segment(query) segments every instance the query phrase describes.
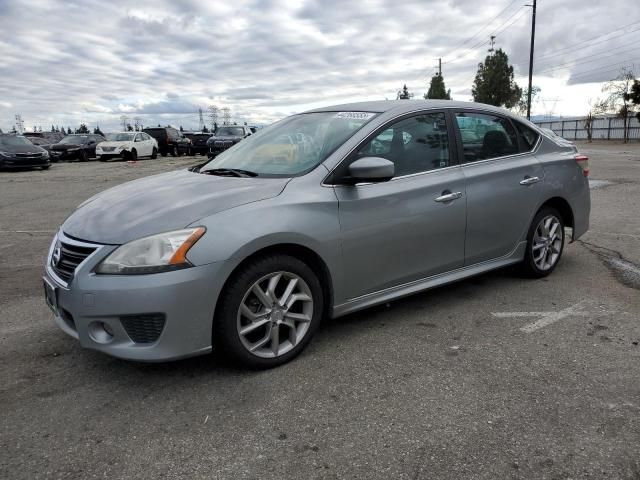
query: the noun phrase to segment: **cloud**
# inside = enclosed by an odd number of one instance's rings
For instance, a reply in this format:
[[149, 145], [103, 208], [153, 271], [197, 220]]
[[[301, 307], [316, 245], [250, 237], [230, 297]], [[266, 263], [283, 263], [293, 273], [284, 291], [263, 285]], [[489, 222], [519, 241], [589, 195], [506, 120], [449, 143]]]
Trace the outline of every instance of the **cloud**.
[[[124, 1], [73, 0], [62, 5], [56, 0], [0, 0], [0, 48], [4, 55], [0, 67], [0, 128], [10, 128], [15, 113], [21, 113], [27, 124], [77, 124], [81, 122], [116, 128], [121, 115], [139, 115], [149, 124], [172, 122], [190, 127], [198, 126], [198, 109], [212, 104], [230, 107], [236, 121], [267, 122], [314, 105], [394, 97], [404, 83], [419, 97], [426, 91], [438, 57], [442, 57], [446, 84], [458, 99], [468, 99], [478, 62], [485, 58], [489, 34], [497, 33], [497, 45], [508, 52], [520, 84], [525, 85], [528, 62], [530, 11], [517, 2], [510, 5], [506, 0], [487, 0], [480, 8], [475, 0], [378, 0], [351, 2], [340, 0], [208, 0], [150, 0]], [[564, 86], [606, 80], [617, 75], [615, 64], [640, 58], [630, 47], [640, 41], [640, 24], [620, 30], [623, 26], [640, 21], [640, 12], [628, 8], [629, 1], [587, 2], [580, 0], [548, 0], [539, 4], [535, 82]], [[563, 90], [568, 96], [563, 107], [587, 103], [570, 89]], [[584, 48], [590, 40], [605, 35], [605, 41], [590, 48]], [[486, 23], [508, 5], [508, 9], [492, 23]], [[557, 95], [543, 90], [542, 95]]]

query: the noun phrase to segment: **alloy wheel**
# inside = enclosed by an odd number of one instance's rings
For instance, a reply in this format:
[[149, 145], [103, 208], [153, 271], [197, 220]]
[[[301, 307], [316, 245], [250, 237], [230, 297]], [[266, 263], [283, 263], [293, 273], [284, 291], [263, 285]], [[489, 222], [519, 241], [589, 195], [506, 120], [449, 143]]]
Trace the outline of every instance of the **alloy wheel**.
[[281, 356], [293, 349], [305, 336], [309, 330], [313, 315], [314, 305], [311, 290], [306, 282], [298, 275], [288, 272], [281, 271], [265, 275], [253, 284], [244, 295], [237, 313], [237, 331], [242, 344], [253, 355], [264, 358], [273, 358]]
[[532, 244], [532, 258], [537, 268], [543, 271], [551, 269], [557, 261], [561, 253], [563, 239], [561, 230], [562, 226], [558, 218], [553, 215], [548, 215], [539, 222], [534, 233]]

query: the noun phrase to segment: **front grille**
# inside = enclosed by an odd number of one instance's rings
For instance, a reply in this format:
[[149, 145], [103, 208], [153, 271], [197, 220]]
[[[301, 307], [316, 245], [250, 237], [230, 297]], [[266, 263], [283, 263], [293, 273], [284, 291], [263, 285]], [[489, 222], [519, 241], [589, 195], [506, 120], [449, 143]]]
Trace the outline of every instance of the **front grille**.
[[115, 150], [116, 148], [117, 147], [112, 147], [104, 146], [106, 147], [102, 147], [102, 150], [106, 152], [111, 152]]
[[120, 317], [120, 320], [131, 340], [137, 343], [153, 343], [158, 339], [163, 330], [165, 323], [165, 315], [160, 313], [151, 314], [129, 315]]
[[41, 153], [17, 153], [14, 155], [18, 158], [41, 158], [43, 154]]
[[62, 241], [58, 241], [55, 247], [51, 260], [51, 267], [58, 277], [68, 283], [73, 276], [77, 267], [81, 263], [90, 255], [95, 251], [97, 247], [79, 246]]

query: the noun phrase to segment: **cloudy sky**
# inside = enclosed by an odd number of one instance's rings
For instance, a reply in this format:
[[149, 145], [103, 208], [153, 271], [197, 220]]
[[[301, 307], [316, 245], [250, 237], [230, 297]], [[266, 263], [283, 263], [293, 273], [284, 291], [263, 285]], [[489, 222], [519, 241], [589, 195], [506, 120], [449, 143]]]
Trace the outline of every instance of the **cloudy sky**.
[[[517, 83], [526, 87], [531, 9], [524, 6], [526, 0], [356, 0], [135, 0], [0, 0], [0, 127], [5, 131], [13, 126], [15, 113], [21, 114], [28, 129], [37, 124], [49, 129], [51, 124], [76, 126], [81, 122], [107, 130], [117, 129], [122, 115], [147, 125], [161, 123], [197, 128], [199, 106], [206, 112], [207, 106], [230, 107], [234, 121], [263, 124], [311, 107], [351, 101], [393, 98], [405, 82], [416, 97], [425, 94], [438, 57], [443, 58], [443, 76], [455, 99], [468, 100], [477, 65], [486, 55], [489, 34], [496, 34], [496, 46], [505, 49], [515, 67]], [[622, 65], [634, 65], [640, 72], [640, 8], [634, 5], [638, 0], [539, 0], [536, 45], [537, 69], [533, 84], [542, 87], [541, 100], [534, 105], [534, 114], [581, 115], [588, 110], [588, 100], [600, 96], [601, 82], [616, 76]]]

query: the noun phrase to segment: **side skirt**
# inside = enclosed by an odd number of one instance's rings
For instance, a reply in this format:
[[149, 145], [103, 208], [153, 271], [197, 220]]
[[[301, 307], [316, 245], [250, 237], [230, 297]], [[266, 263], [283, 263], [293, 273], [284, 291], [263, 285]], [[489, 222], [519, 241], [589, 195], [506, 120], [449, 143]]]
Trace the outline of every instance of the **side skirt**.
[[489, 271], [517, 263], [524, 259], [526, 245], [526, 241], [520, 243], [510, 254], [499, 258], [468, 266], [415, 281], [357, 297], [339, 305], [333, 306], [333, 318], [338, 317], [366, 308], [417, 293], [426, 290], [457, 281]]

